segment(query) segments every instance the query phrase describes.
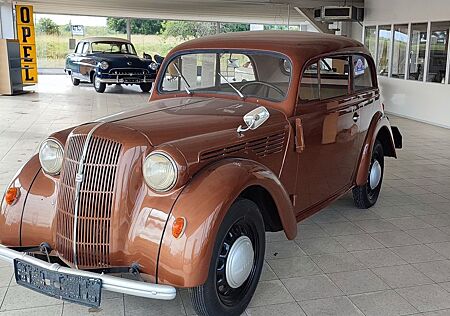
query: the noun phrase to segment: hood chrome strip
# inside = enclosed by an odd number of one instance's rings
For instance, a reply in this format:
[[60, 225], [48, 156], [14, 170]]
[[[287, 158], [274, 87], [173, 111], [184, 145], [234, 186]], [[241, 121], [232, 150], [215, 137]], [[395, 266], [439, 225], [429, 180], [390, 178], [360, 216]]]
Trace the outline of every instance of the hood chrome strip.
[[75, 194], [74, 209], [74, 214], [73, 237], [73, 261], [76, 269], [78, 269], [77, 250], [77, 238], [78, 220], [79, 202], [79, 198], [81, 189], [81, 185], [83, 181], [83, 176], [84, 164], [89, 146], [90, 141], [94, 132], [97, 129], [105, 123], [103, 122], [96, 125], [91, 129], [86, 138], [83, 148], [82, 155], [81, 155], [75, 180], [76, 184]]

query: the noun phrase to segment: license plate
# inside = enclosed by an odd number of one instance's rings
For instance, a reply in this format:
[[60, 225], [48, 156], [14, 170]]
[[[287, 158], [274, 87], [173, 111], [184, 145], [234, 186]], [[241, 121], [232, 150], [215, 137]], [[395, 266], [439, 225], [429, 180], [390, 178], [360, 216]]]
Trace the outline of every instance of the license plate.
[[73, 275], [52, 271], [30, 264], [19, 259], [15, 259], [14, 262], [15, 277], [17, 284], [46, 295], [71, 302], [90, 307], [99, 307], [101, 302], [101, 296], [102, 280], [99, 279]]

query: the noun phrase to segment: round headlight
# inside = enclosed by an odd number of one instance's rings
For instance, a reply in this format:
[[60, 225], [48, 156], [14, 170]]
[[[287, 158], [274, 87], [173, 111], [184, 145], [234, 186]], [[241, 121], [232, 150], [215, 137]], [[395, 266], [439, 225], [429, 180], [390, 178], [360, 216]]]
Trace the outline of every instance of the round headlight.
[[157, 63], [153, 62], [149, 64], [149, 68], [155, 71], [157, 70], [159, 65]]
[[171, 157], [164, 153], [160, 152], [154, 152], [147, 156], [144, 163], [143, 170], [144, 178], [148, 186], [154, 190], [162, 192], [170, 190], [176, 183], [178, 174], [178, 170], [174, 161]]
[[100, 64], [100, 68], [103, 70], [104, 70], [108, 69], [109, 65], [108, 62], [104, 61], [103, 60]]
[[59, 142], [53, 139], [48, 139], [42, 143], [40, 147], [39, 154], [39, 158], [41, 165], [45, 172], [51, 175], [55, 175], [59, 173], [61, 169], [63, 160], [63, 156], [64, 152], [63, 147]]

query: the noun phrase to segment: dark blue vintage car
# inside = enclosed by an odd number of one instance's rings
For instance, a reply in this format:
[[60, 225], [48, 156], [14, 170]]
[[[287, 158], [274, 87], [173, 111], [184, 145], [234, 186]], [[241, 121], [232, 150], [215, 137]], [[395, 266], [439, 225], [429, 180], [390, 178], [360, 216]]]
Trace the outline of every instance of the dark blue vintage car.
[[[106, 85], [114, 84], [139, 85], [143, 92], [149, 92], [156, 77], [159, 62], [153, 61], [150, 55], [144, 54], [145, 59], [138, 57], [135, 49], [132, 43], [126, 39], [107, 37], [91, 37], [79, 41], [74, 52], [68, 55], [66, 59], [65, 72], [71, 76], [72, 82], [75, 86], [79, 85], [81, 81], [92, 83], [97, 92], [102, 93], [106, 90]], [[160, 58], [158, 55], [154, 58]]]

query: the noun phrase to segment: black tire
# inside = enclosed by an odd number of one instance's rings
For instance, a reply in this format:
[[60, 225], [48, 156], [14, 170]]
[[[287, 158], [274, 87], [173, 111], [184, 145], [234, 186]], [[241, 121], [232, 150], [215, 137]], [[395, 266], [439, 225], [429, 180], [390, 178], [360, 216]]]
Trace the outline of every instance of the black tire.
[[[366, 182], [364, 185], [353, 188], [353, 196], [354, 202], [357, 207], [362, 209], [366, 209], [372, 207], [377, 201], [381, 188], [383, 178], [384, 170], [384, 157], [383, 146], [377, 139], [373, 148], [370, 166], [369, 167], [368, 177]], [[378, 183], [374, 189], [370, 185], [370, 179], [372, 167], [377, 160], [381, 168], [381, 177]]]
[[[211, 260], [208, 277], [206, 283], [197, 287], [189, 289], [191, 301], [194, 308], [198, 315], [207, 316], [225, 316], [240, 315], [243, 313], [250, 302], [258, 284], [262, 269], [264, 260], [265, 244], [265, 232], [263, 219], [257, 205], [252, 201], [245, 199], [238, 199], [230, 208], [228, 212], [225, 216], [219, 229]], [[248, 276], [239, 287], [234, 288], [229, 285], [226, 274], [227, 270], [226, 266], [229, 259], [232, 247], [240, 237], [248, 237], [252, 243], [254, 254], [252, 267]]]
[[142, 83], [141, 82], [140, 87], [143, 93], [144, 92], [148, 92], [150, 91], [152, 87], [152, 83]]
[[94, 74], [92, 78], [94, 89], [99, 93], [103, 93], [105, 91], [106, 87], [106, 83], [98, 82], [96, 79], [96, 74]]
[[74, 86], [78, 86], [80, 84], [80, 80], [74, 77], [72, 73], [71, 75], [71, 79], [72, 83]]

